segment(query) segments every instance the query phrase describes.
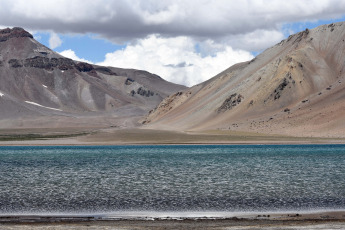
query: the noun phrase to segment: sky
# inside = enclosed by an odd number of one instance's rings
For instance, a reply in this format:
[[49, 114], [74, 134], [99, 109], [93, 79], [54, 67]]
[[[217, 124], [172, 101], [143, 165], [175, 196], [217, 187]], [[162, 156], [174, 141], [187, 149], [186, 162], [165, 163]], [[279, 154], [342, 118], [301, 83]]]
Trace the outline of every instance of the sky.
[[42, 0], [0, 0], [0, 28], [13, 27], [22, 27], [33, 34], [38, 41], [64, 56], [77, 60], [101, 65], [145, 70], [159, 75], [166, 80], [176, 83], [191, 86], [207, 80], [236, 63], [250, 60], [261, 52], [286, 38], [291, 34], [321, 25], [345, 20], [345, 0], [201, 0], [54, 0], [50, 1]]

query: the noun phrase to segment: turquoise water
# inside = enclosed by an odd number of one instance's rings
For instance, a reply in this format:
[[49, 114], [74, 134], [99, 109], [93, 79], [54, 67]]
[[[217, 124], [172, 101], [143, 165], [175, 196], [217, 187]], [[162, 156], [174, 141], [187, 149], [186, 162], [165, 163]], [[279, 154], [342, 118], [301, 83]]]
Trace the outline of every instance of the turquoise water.
[[65, 147], [0, 147], [0, 213], [94, 213], [128, 211], [172, 211], [176, 212], [197, 211], [233, 212], [332, 209], [345, 209], [345, 145], [275, 145], [258, 145], [210, 146], [111, 146]]

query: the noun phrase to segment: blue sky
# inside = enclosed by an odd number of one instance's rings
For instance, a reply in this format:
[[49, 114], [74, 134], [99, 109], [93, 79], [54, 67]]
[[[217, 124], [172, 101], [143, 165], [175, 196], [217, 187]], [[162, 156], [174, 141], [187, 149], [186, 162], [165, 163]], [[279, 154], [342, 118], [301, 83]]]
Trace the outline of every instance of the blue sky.
[[283, 30], [287, 31], [284, 33], [285, 37], [289, 36], [288, 30], [290, 29], [295, 33], [305, 30], [306, 28], [311, 29], [317, 27], [321, 25], [328, 24], [345, 21], [345, 17], [344, 16], [337, 18], [333, 19], [323, 20], [311, 21], [301, 22], [287, 23], [283, 26]]
[[249, 60], [267, 48], [279, 42], [291, 34], [304, 30], [314, 28], [320, 25], [334, 22], [345, 21], [345, 0], [291, 0], [287, 1], [279, 0], [272, 1], [266, 0], [191, 0], [187, 1], [179, 0], [79, 0], [69, 1], [65, 0], [53, 1], [33, 0], [29, 1], [15, 0], [0, 0], [0, 28], [19, 26], [31, 32], [39, 42], [67, 57], [82, 61], [86, 61], [97, 64], [117, 67], [142, 69], [159, 75], [169, 81], [190, 86], [205, 81], [225, 69], [236, 63]]
[[[98, 37], [96, 34], [73, 35], [71, 34], [58, 34], [62, 42], [61, 46], [54, 49], [56, 52], [60, 52], [70, 49], [74, 51], [77, 56], [83, 59], [88, 60], [93, 63], [98, 63], [104, 61], [105, 57], [105, 54], [126, 48], [126, 43], [118, 43], [112, 42], [106, 39]], [[292, 33], [296, 33], [304, 30], [307, 28], [311, 29], [324, 24], [329, 24], [331, 23], [345, 21], [345, 17], [340, 17], [342, 18], [327, 20], [322, 20], [311, 22], [300, 22], [288, 23], [282, 26], [282, 30], [284, 31], [284, 37], [286, 38]], [[48, 47], [49, 47], [49, 43], [50, 33], [44, 32], [36, 32], [35, 35], [36, 40]], [[257, 51], [250, 51], [253, 56], [258, 55], [262, 50]], [[195, 51], [200, 53], [200, 49], [198, 43], [195, 46]]]
[[[105, 54], [113, 51], [125, 48], [127, 44], [117, 44], [105, 39], [99, 38], [94, 34], [87, 34], [83, 35], [81, 34], [77, 35], [65, 34], [57, 34], [61, 40], [61, 45], [53, 50], [57, 52], [62, 52], [62, 51], [71, 49], [75, 52], [77, 56], [95, 63], [104, 61]], [[38, 41], [48, 47], [50, 46], [49, 43], [50, 33], [44, 32], [37, 32], [33, 35]]]

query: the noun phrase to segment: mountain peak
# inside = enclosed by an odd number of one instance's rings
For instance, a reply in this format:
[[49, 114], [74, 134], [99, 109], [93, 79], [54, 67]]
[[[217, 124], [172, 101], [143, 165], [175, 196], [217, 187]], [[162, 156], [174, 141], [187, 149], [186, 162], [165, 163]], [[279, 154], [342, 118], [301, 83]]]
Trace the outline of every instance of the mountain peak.
[[21, 28], [16, 27], [0, 30], [0, 127], [15, 128], [36, 127], [106, 127], [110, 125], [114, 127], [133, 127], [138, 125], [138, 121], [149, 111], [159, 104], [162, 99], [169, 95], [185, 88], [165, 81], [157, 76], [144, 71], [98, 66], [72, 60], [64, 57], [35, 40], [30, 33]]
[[0, 42], [3, 42], [8, 40], [12, 38], [17, 38], [26, 37], [33, 38], [32, 34], [31, 34], [22, 28], [18, 27], [14, 27], [12, 29], [8, 28], [7, 28], [0, 30]]

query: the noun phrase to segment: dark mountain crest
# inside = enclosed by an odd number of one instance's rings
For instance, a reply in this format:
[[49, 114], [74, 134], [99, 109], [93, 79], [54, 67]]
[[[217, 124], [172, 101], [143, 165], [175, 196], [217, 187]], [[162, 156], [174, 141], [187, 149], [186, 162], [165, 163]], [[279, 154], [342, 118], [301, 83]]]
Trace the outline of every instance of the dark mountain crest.
[[10, 59], [8, 62], [9, 66], [13, 68], [29, 67], [34, 68], [46, 69], [50, 69], [57, 68], [61, 70], [77, 69], [80, 72], [89, 72], [93, 70], [94, 68], [91, 64], [80, 62], [76, 64], [72, 59], [66, 58], [50, 58], [38, 56], [31, 58], [24, 59], [26, 60]]
[[37, 56], [33, 58], [28, 58], [24, 60], [12, 59], [9, 60], [8, 63], [12, 68], [30, 67], [34, 68], [49, 69], [56, 67], [57, 67], [62, 70], [72, 69], [75, 64], [74, 64], [73, 60], [66, 58], [50, 58]]
[[[62, 70], [68, 70], [75, 69], [80, 72], [87, 72], [98, 71], [104, 74], [109, 75], [118, 75], [107, 67], [95, 66], [88, 63], [82, 62], [77, 62], [71, 59], [63, 57], [59, 55], [54, 57], [48, 57], [47, 55], [53, 53], [47, 47], [41, 46], [34, 50], [42, 55], [24, 59], [19, 59], [13, 58], [8, 60], [9, 67], [16, 68], [26, 68], [26, 67], [43, 69], [47, 70], [51, 70], [55, 68]], [[22, 28], [18, 27], [11, 28], [13, 29], [8, 28], [0, 30], [0, 42], [5, 42], [13, 38], [34, 38], [31, 34]], [[5, 61], [3, 59], [0, 63], [0, 66], [4, 66]]]
[[12, 38], [19, 38], [24, 37], [33, 38], [33, 37], [30, 33], [26, 31], [22, 28], [18, 27], [14, 27], [13, 29], [8, 28], [1, 30], [0, 31], [0, 42], [3, 42], [8, 40]]

